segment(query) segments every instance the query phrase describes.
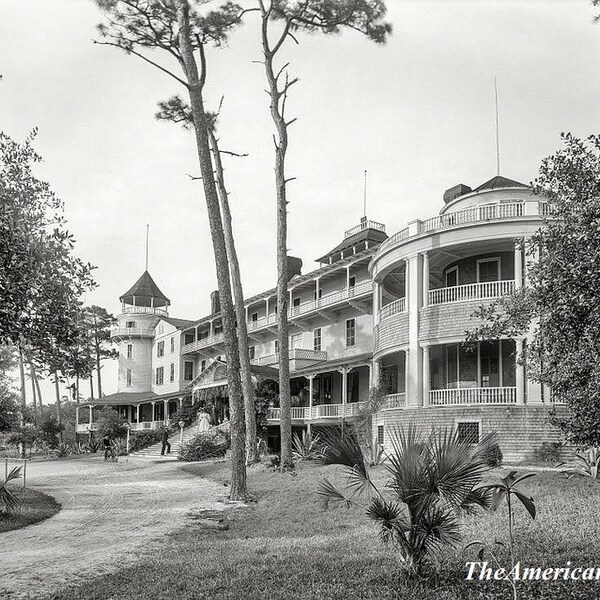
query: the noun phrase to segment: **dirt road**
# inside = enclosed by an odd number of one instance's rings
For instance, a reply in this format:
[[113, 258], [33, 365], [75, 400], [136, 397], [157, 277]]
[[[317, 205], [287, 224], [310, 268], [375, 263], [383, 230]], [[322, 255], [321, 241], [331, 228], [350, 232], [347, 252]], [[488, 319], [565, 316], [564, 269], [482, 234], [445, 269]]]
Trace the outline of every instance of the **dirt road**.
[[29, 485], [54, 497], [64, 506], [60, 512], [46, 521], [22, 529], [0, 534], [0, 599], [35, 599], [96, 575], [139, 560], [144, 552], [154, 549], [153, 541], [184, 524], [188, 511], [202, 509], [222, 509], [223, 505], [217, 501], [224, 496], [224, 489], [211, 481], [192, 476], [181, 470], [181, 463], [173, 462], [154, 463], [141, 459], [122, 459], [117, 463], [105, 463], [101, 457], [29, 463], [27, 471]]

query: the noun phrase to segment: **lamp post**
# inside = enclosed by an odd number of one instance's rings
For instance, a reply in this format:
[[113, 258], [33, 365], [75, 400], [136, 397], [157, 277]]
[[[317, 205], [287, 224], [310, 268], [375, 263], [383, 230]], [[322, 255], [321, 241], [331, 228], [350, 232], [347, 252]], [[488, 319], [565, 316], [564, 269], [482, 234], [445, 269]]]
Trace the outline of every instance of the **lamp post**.
[[178, 423], [178, 424], [180, 428], [180, 440], [179, 444], [180, 448], [182, 447], [183, 443], [183, 434], [185, 423], [185, 421], [181, 420]]
[[126, 442], [126, 452], [128, 456], [130, 449], [130, 434], [131, 424], [128, 422], [126, 422], [123, 424], [127, 431]]

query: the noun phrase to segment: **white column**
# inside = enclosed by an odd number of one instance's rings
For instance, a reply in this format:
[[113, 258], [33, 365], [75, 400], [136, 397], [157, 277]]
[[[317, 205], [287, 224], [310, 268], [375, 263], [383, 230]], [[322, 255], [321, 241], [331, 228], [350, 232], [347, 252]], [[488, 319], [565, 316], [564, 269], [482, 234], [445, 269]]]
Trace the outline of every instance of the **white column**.
[[380, 370], [380, 366], [379, 361], [375, 360], [374, 359], [372, 363], [371, 374], [371, 387], [379, 387]]
[[90, 429], [93, 422], [93, 408], [90, 404], [89, 409], [89, 421]]
[[136, 417], [137, 423], [140, 423], [140, 405], [139, 403], [136, 407]]
[[181, 410], [183, 407], [183, 398], [181, 397], [178, 398], [179, 402], [179, 409]]
[[427, 251], [422, 253], [423, 259], [423, 276], [423, 294], [422, 303], [424, 307], [428, 305], [429, 279], [429, 256]]
[[163, 419], [165, 423], [166, 425], [168, 421], [168, 400], [165, 400], [163, 401], [164, 411]]
[[381, 306], [381, 284], [375, 280], [373, 283], [373, 319], [375, 324], [379, 322], [379, 313]]
[[405, 366], [404, 372], [405, 380], [405, 405], [408, 406], [409, 391], [410, 387], [409, 356], [410, 352], [407, 348], [404, 352]]
[[79, 425], [79, 406], [76, 406], [76, 425]]
[[517, 404], [525, 404], [525, 371], [524, 366], [521, 361], [523, 357], [523, 350], [524, 340], [515, 340], [517, 355], [517, 361], [515, 367], [516, 389], [516, 400]]
[[156, 421], [155, 420], [155, 407], [156, 401], [152, 401], [151, 403], [152, 407], [152, 422]]
[[346, 269], [346, 287], [349, 291], [350, 283], [350, 266], [347, 266]]
[[522, 253], [521, 242], [517, 241], [514, 245], [514, 271], [515, 289], [519, 289], [522, 287], [523, 279], [523, 272]]
[[407, 406], [422, 406], [422, 353], [418, 343], [419, 327], [419, 310], [422, 302], [423, 280], [422, 259], [420, 255], [415, 255], [408, 259], [408, 291], [407, 302], [409, 330], [408, 378], [409, 386], [407, 390]]
[[428, 406], [429, 404], [430, 374], [430, 367], [429, 346], [424, 346], [422, 350], [423, 354], [422, 365], [422, 377], [423, 397], [422, 406]]
[[315, 306], [319, 306], [320, 302], [319, 303], [320, 293], [320, 278], [316, 278], [318, 279], [315, 279], [315, 293], [316, 297], [315, 300]]
[[345, 418], [346, 414], [347, 392], [347, 377], [348, 367], [342, 367], [339, 371], [342, 375], [342, 418]]
[[307, 425], [307, 431], [310, 436], [311, 433], [311, 424], [310, 420], [312, 419], [313, 401], [313, 382], [315, 375], [310, 373], [307, 377], [309, 381], [309, 419]]

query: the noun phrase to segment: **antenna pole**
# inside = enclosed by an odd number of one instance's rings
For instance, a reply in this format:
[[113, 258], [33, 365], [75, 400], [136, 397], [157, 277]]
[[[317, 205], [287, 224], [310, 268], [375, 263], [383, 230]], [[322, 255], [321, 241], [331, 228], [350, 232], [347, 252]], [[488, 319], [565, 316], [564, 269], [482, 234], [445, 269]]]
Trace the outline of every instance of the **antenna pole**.
[[146, 232], [146, 236], [145, 255], [145, 271], [149, 270], [148, 269], [148, 250], [149, 230], [149, 224], [147, 224]]
[[366, 219], [367, 213], [366, 207], [367, 205], [367, 170], [364, 170], [364, 180], [363, 201], [363, 215]]
[[497, 174], [500, 175], [500, 159], [499, 136], [499, 120], [498, 97], [496, 76], [494, 76], [494, 82], [495, 104], [495, 114], [496, 136], [496, 146], [497, 168]]

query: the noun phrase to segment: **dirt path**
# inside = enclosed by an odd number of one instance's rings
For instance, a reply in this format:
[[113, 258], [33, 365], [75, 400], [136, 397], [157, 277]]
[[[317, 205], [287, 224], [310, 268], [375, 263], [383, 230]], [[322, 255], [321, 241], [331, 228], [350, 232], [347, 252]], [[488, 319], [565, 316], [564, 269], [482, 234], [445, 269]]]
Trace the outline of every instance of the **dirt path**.
[[207, 480], [192, 476], [182, 471], [180, 463], [172, 462], [155, 463], [140, 459], [122, 459], [117, 463], [105, 463], [100, 456], [83, 459], [33, 463], [28, 464], [28, 485], [55, 497], [64, 506], [57, 515], [36, 525], [0, 534], [0, 599], [39, 598], [85, 579], [136, 562], [144, 552], [153, 550], [152, 541], [185, 524], [187, 511], [207, 508], [221, 510], [224, 506], [217, 501], [224, 496], [223, 488]]

